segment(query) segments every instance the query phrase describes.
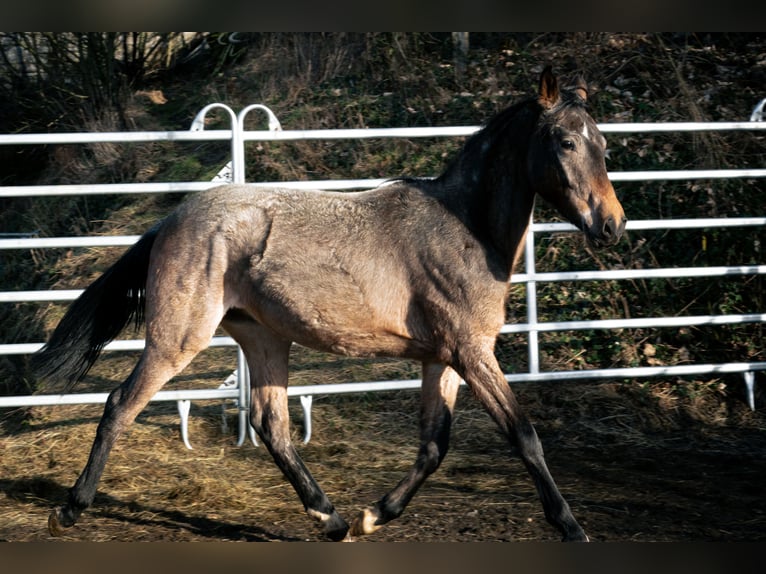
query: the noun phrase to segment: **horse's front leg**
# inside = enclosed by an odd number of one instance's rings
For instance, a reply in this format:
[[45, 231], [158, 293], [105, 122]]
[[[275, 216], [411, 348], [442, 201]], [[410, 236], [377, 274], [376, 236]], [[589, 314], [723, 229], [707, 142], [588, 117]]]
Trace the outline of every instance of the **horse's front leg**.
[[448, 450], [453, 409], [460, 382], [459, 376], [451, 369], [440, 363], [424, 364], [422, 386], [420, 422], [420, 448], [414, 466], [398, 485], [372, 506], [364, 510], [355, 518], [349, 531], [349, 539], [376, 531], [384, 524], [401, 515], [408, 503], [430, 474], [438, 468]]
[[564, 541], [589, 541], [587, 536], [572, 514], [568, 504], [560, 493], [551, 475], [544, 459], [543, 448], [534, 428], [519, 405], [495, 358], [491, 341], [482, 346], [464, 347], [458, 351], [454, 368], [460, 372], [475, 395], [499, 426], [513, 447], [517, 447], [519, 454], [534, 482], [542, 503], [546, 519], [562, 533]]

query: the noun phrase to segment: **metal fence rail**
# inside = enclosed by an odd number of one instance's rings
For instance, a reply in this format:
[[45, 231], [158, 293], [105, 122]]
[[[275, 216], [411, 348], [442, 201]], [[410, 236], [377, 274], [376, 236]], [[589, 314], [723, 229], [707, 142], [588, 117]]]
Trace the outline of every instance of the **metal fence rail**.
[[[0, 135], [0, 145], [78, 144], [104, 142], [127, 143], [141, 142], [230, 141], [232, 159], [213, 182], [194, 182], [13, 186], [0, 187], [0, 198], [100, 194], [189, 192], [207, 189], [224, 181], [245, 183], [244, 146], [247, 141], [286, 141], [291, 140], [444, 137], [468, 136], [479, 127], [406, 128], [282, 131], [279, 122], [266, 107], [256, 104], [236, 114], [224, 104], [209, 104], [197, 115], [189, 131], [105, 133], [22, 134]], [[750, 406], [754, 408], [754, 371], [766, 370], [766, 362], [676, 365], [548, 372], [539, 370], [538, 333], [567, 330], [697, 326], [766, 322], [766, 313], [545, 322], [538, 321], [537, 283], [560, 281], [586, 281], [690, 277], [716, 277], [766, 274], [766, 265], [541, 272], [535, 270], [535, 233], [576, 231], [573, 225], [562, 223], [531, 222], [525, 249], [525, 272], [514, 274], [511, 282], [526, 284], [527, 322], [503, 325], [501, 334], [526, 333], [528, 338], [529, 369], [524, 373], [510, 373], [505, 376], [509, 382], [567, 380], [742, 373], [747, 387]], [[178, 401], [184, 442], [190, 448], [186, 426], [190, 400], [237, 399], [239, 407], [239, 444], [254, 436], [247, 422], [248, 378], [242, 355], [239, 350], [238, 368], [220, 389], [161, 391], [152, 400]], [[418, 388], [421, 381], [414, 379], [290, 387], [287, 394], [300, 397], [306, 419], [304, 440], [308, 442], [311, 432], [311, 399], [312, 395]], [[758, 179], [766, 177], [766, 169], [727, 169], [723, 170], [668, 170], [609, 172], [612, 182], [738, 178]], [[133, 245], [139, 236], [51, 237], [0, 237], [0, 250], [14, 250]], [[765, 122], [734, 122], [599, 124], [603, 133], [642, 133], [695, 131], [765, 130]], [[766, 227], [766, 217], [655, 220], [628, 221], [627, 230], [751, 227]], [[77, 393], [73, 394], [0, 397], [0, 407], [71, 404], [104, 403], [108, 393]], [[383, 183], [382, 178], [337, 180], [278, 182], [259, 182], [255, 185], [340, 190], [373, 187]], [[82, 290], [0, 291], [0, 303], [72, 301]], [[206, 113], [216, 109], [226, 111], [231, 121], [231, 130], [203, 130]], [[42, 346], [41, 342], [0, 343], [0, 355], [33, 353]], [[269, 131], [245, 130], [244, 119], [254, 109], [267, 114]], [[144, 344], [142, 340], [116, 340], [104, 350], [141, 350]], [[237, 346], [230, 337], [214, 337], [210, 346]]]

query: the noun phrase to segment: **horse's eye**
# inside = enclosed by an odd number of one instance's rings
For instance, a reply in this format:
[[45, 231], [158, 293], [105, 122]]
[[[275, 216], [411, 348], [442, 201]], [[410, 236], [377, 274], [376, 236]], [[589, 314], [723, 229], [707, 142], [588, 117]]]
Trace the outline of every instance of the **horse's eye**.
[[573, 140], [565, 139], [566, 140], [562, 140], [561, 145], [562, 148], [570, 151], [575, 149], [575, 144]]

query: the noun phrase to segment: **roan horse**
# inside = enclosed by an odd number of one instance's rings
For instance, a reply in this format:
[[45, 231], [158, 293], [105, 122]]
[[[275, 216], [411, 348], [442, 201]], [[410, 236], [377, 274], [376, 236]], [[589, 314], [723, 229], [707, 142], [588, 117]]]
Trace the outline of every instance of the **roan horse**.
[[[238, 342], [246, 356], [252, 380], [250, 422], [299, 497], [308, 515], [320, 522], [328, 539], [343, 540], [371, 533], [400, 514], [427, 477], [436, 470], [447, 452], [453, 409], [461, 377], [488, 412], [520, 456], [536, 485], [548, 521], [568, 540], [588, 540], [549, 473], [536, 432], [519, 405], [494, 356], [495, 339], [503, 323], [510, 276], [522, 248], [536, 192], [551, 203], [596, 246], [614, 244], [624, 231], [625, 217], [605, 169], [605, 139], [586, 110], [587, 87], [580, 78], [572, 89], [562, 89], [548, 66], [541, 75], [538, 94], [499, 113], [471, 138], [441, 176], [434, 179], [398, 179], [373, 190], [349, 193], [313, 192], [229, 184], [194, 195], [147, 233], [75, 301], [36, 358], [41, 376], [61, 378], [71, 385], [85, 375], [105, 345], [131, 321], [146, 323], [146, 347], [132, 374], [108, 397], [87, 464], [64, 504], [50, 513], [49, 530], [55, 535], [72, 526], [91, 503], [112, 446], [157, 391], [207, 346], [219, 323]], [[313, 478], [290, 439], [287, 395], [289, 350], [292, 342], [324, 351], [362, 357], [389, 356], [422, 361], [420, 448], [414, 466], [392, 490], [358, 516], [348, 525]]]

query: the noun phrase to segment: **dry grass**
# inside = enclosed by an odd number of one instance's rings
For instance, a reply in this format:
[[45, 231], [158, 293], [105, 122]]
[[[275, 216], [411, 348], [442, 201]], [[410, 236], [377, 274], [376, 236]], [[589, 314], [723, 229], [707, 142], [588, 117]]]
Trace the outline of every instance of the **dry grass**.
[[[554, 477], [594, 540], [752, 540], [765, 538], [766, 510], [758, 485], [766, 467], [766, 420], [761, 412], [750, 413], [733, 388], [684, 397], [671, 384], [519, 384], [518, 395], [538, 427]], [[182, 446], [174, 403], [152, 403], [113, 450], [94, 505], [63, 540], [227, 540], [272, 541], [321, 540], [321, 536], [263, 447], [236, 447], [234, 435], [221, 433], [222, 402], [202, 401], [193, 404], [190, 428], [193, 452]], [[451, 450], [441, 469], [425, 484], [404, 515], [368, 540], [407, 541], [452, 540], [556, 540], [556, 533], [545, 523], [535, 491], [521, 463], [509, 457], [507, 445], [465, 388], [459, 397]], [[416, 457], [418, 392], [404, 391], [317, 398], [313, 407], [313, 440], [298, 448], [312, 472], [346, 519], [393, 487]], [[46, 529], [47, 513], [62, 500], [84, 464], [101, 412], [99, 405], [31, 408], [22, 424], [5, 416], [0, 459], [0, 541], [51, 541]], [[354, 381], [359, 362], [297, 349], [294, 353], [296, 383]], [[184, 379], [170, 384], [193, 388], [218, 384], [234, 365], [230, 350], [216, 349], [200, 356]], [[127, 371], [133, 358], [113, 355], [98, 365], [82, 390], [103, 389], [116, 383]], [[384, 376], [403, 366], [399, 361], [379, 361], [370, 372]], [[291, 403], [296, 443], [302, 436], [301, 412], [297, 401]], [[230, 429], [235, 428], [234, 408], [225, 408]]]

